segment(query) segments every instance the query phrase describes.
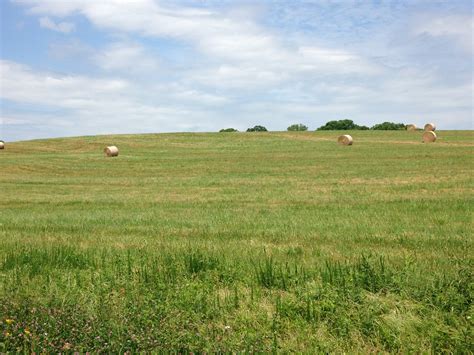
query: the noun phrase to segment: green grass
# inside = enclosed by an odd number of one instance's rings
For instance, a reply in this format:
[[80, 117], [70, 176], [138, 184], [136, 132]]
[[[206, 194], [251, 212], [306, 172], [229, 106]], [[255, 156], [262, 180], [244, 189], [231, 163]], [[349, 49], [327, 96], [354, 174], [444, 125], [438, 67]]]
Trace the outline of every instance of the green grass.
[[[0, 352], [12, 351], [39, 352], [80, 351], [123, 352], [144, 350], [194, 352], [234, 351], [351, 352], [430, 352], [473, 353], [473, 301], [473, 131], [441, 131], [435, 144], [422, 144], [420, 132], [351, 131], [356, 143], [350, 147], [336, 145], [337, 132], [301, 132], [128, 135], [71, 138], [9, 143], [0, 154]], [[119, 158], [104, 158], [102, 148], [113, 143], [121, 149]]]

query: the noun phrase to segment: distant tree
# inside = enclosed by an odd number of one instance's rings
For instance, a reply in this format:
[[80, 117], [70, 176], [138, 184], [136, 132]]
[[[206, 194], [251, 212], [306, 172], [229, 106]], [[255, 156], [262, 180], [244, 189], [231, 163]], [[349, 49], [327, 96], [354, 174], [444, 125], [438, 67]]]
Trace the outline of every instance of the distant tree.
[[406, 129], [406, 125], [402, 123], [385, 122], [378, 124], [377, 124], [370, 128], [373, 130], [402, 130]]
[[346, 119], [344, 120], [335, 120], [327, 122], [324, 126], [319, 127], [317, 130], [367, 130], [370, 128], [366, 126], [360, 126], [356, 124], [351, 120]]
[[233, 128], [228, 128], [224, 129], [222, 129], [218, 132], [238, 132], [238, 130]]
[[287, 128], [287, 131], [307, 131], [308, 129], [308, 127], [302, 124], [293, 124]]
[[247, 131], [248, 132], [267, 132], [267, 131], [266, 127], [259, 125], [257, 125], [252, 128], [248, 128]]

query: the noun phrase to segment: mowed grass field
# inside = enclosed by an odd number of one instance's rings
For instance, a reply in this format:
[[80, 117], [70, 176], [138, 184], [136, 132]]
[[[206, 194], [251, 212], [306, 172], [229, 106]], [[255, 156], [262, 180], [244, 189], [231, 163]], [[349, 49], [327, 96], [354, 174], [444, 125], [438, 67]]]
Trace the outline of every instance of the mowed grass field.
[[[473, 171], [474, 131], [439, 131], [436, 144], [421, 144], [421, 132], [349, 131], [356, 143], [349, 147], [335, 144], [339, 132], [299, 132], [119, 135], [42, 140], [8, 143], [0, 155], [0, 351], [96, 351], [109, 352], [173, 350], [183, 352], [248, 351], [253, 352], [438, 352], [473, 353]], [[112, 143], [120, 148], [120, 157], [104, 158], [102, 148]]]

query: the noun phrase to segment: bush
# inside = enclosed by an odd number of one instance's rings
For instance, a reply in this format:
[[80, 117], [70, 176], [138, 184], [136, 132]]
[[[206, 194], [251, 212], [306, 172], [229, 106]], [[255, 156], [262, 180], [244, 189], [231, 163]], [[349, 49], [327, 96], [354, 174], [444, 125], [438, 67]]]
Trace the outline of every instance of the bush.
[[384, 123], [377, 124], [370, 128], [373, 130], [402, 130], [406, 129], [406, 128], [405, 124], [401, 123], [386, 122], [382, 122]]
[[287, 128], [287, 131], [307, 131], [308, 129], [308, 127], [302, 124], [293, 124]]
[[247, 131], [248, 132], [267, 132], [267, 131], [266, 127], [258, 125], [257, 125], [252, 128], [248, 128]]
[[224, 129], [222, 129], [218, 132], [238, 132], [238, 130], [233, 128], [228, 128]]
[[317, 130], [367, 130], [370, 128], [366, 126], [360, 126], [356, 124], [351, 120], [345, 120], [336, 120], [327, 122], [324, 126], [319, 127]]

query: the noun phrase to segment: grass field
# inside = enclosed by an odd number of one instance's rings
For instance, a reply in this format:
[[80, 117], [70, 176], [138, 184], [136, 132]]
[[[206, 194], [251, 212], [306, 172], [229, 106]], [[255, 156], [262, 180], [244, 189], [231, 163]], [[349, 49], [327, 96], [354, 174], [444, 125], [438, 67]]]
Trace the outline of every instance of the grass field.
[[[304, 132], [117, 135], [29, 141], [9, 143], [0, 154], [0, 351], [100, 351], [175, 350], [183, 352], [216, 351], [373, 352], [473, 352], [473, 174], [474, 131], [441, 131], [435, 144], [422, 144], [420, 132], [393, 132], [351, 131], [356, 143], [350, 147], [336, 145], [337, 132]], [[102, 151], [107, 144], [116, 144], [120, 150], [119, 158], [104, 158]]]

